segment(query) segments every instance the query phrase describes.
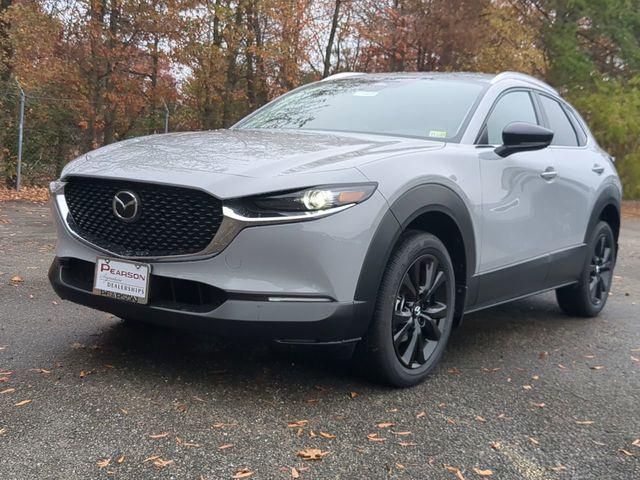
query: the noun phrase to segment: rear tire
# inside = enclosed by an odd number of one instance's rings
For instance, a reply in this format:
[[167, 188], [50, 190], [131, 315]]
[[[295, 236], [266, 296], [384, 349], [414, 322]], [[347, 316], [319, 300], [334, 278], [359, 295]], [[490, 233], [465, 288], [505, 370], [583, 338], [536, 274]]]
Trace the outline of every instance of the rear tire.
[[420, 383], [433, 371], [441, 357], [452, 330], [455, 300], [455, 281], [452, 263], [446, 247], [438, 238], [430, 234], [417, 231], [408, 231], [401, 238], [388, 263], [381, 283], [374, 315], [367, 335], [359, 345], [356, 354], [360, 365], [374, 380], [397, 387], [408, 387]]
[[605, 222], [601, 221], [595, 227], [587, 245], [587, 253], [584, 266], [578, 284], [568, 286], [556, 290], [556, 298], [561, 309], [569, 315], [583, 317], [595, 317], [601, 312], [606, 304], [611, 286], [616, 258], [616, 246], [614, 234], [610, 226]]

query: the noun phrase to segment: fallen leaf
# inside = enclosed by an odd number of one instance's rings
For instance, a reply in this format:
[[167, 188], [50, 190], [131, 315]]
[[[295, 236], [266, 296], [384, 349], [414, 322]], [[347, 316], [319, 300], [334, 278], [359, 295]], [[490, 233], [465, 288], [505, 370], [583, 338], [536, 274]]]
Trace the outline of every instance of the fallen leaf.
[[114, 366], [110, 364], [104, 364], [103, 366], [106, 368], [111, 369], [115, 369], [115, 366]]
[[594, 365], [596, 366], [591, 366], [590, 369], [595, 370], [600, 370], [605, 368], [605, 366], [601, 365]]
[[106, 467], [110, 464], [111, 460], [110, 458], [106, 458], [106, 459], [99, 460], [96, 465], [100, 468], [104, 468]]
[[153, 461], [159, 458], [161, 458], [157, 455], [153, 455], [148, 457], [142, 462], [145, 463], [151, 461]]
[[563, 471], [567, 469], [567, 467], [561, 464], [559, 464], [553, 467], [549, 467], [550, 470], [557, 472]]
[[86, 371], [82, 370], [81, 372], [80, 370], [79, 377], [82, 378], [83, 378], [95, 372], [91, 371], [92, 370]]
[[401, 441], [403, 442], [398, 442], [399, 445], [403, 447], [417, 446], [418, 444], [414, 442], [407, 442]]
[[236, 480], [237, 479], [242, 479], [250, 477], [255, 473], [247, 468], [243, 468], [243, 469], [237, 471], [232, 477], [232, 479]]
[[200, 444], [193, 442], [188, 442], [184, 441], [181, 437], [176, 437], [176, 443], [184, 447], [193, 448], [200, 448], [201, 446]]
[[154, 439], [159, 439], [167, 437], [170, 434], [167, 432], [163, 432], [158, 434], [153, 434], [149, 435], [149, 438]]
[[638, 362], [640, 363], [640, 358], [636, 357], [632, 355], [630, 357], [633, 361]]
[[427, 415], [425, 411], [422, 411], [417, 414], [416, 413], [416, 418], [423, 418], [427, 416], [425, 415]]
[[500, 450], [502, 445], [501, 444], [500, 442], [492, 442], [490, 445], [492, 449], [496, 450]]
[[523, 389], [526, 390], [530, 390], [532, 389], [532, 385], [523, 385]]
[[116, 461], [118, 464], [122, 464], [125, 460], [125, 456], [124, 455], [120, 455], [122, 456], [117, 457]]
[[28, 404], [32, 402], [32, 400], [28, 399], [27, 400], [23, 400], [15, 404], [16, 407], [20, 407]]
[[540, 444], [538, 440], [532, 437], [528, 437], [528, 440], [533, 444], [537, 446], [539, 446], [539, 444]]
[[482, 469], [475, 467], [472, 470], [477, 474], [481, 476], [489, 476], [493, 475], [493, 471], [489, 469]]
[[354, 399], [360, 395], [356, 392], [354, 391], [350, 391], [352, 392], [349, 392], [349, 397], [353, 399]]
[[159, 457], [153, 460], [153, 462], [154, 466], [159, 469], [162, 469], [174, 463], [174, 461], [172, 460], [166, 460]]
[[30, 369], [32, 371], [43, 374], [51, 374], [52, 372], [52, 371], [41, 368]]
[[410, 435], [413, 433], [410, 431], [392, 431], [390, 432], [394, 435], [401, 436], [405, 436]]
[[568, 368], [562, 364], [558, 364], [558, 366], [557, 364], [558, 368], [563, 369], [561, 370], [565, 370]]
[[223, 444], [219, 446], [218, 445], [218, 450], [225, 450], [233, 447], [233, 444]]
[[372, 434], [368, 434], [367, 437], [370, 441], [377, 442], [384, 442], [386, 439], [382, 437], [380, 437], [378, 433], [370, 433]]
[[18, 275], [14, 275], [10, 280], [14, 285], [16, 285], [24, 282], [24, 278]]
[[632, 442], [632, 446], [633, 445], [637, 447], [640, 447], [640, 439], [636, 439]]
[[298, 428], [306, 426], [309, 422], [308, 420], [298, 420], [300, 421], [292, 422], [288, 423], [288, 427], [291, 428]]
[[478, 414], [475, 418], [475, 420], [479, 422], [484, 423], [486, 422], [486, 419], [483, 417], [479, 415]]
[[635, 456], [633, 453], [625, 449], [621, 449], [623, 448], [619, 449], [619, 452], [625, 455], [626, 456], [632, 457]]
[[460, 375], [461, 373], [461, 372], [458, 368], [454, 367], [447, 369], [447, 373], [448, 373], [452, 375]]
[[545, 351], [539, 353], [539, 359], [544, 360], [546, 360], [549, 354]]
[[459, 468], [444, 464], [443, 467], [448, 471], [455, 474], [458, 479], [459, 480], [465, 480], [465, 478]]
[[323, 451], [319, 449], [315, 448], [308, 448], [298, 452], [297, 456], [302, 458], [306, 460], [320, 460], [331, 453], [328, 451]]
[[327, 432], [322, 432], [322, 431], [318, 434], [322, 437], [328, 439], [335, 439], [336, 437], [336, 436], [332, 434]]
[[383, 423], [378, 423], [377, 426], [379, 429], [383, 429], [395, 426], [395, 423], [391, 422], [381, 422]]
[[294, 467], [292, 467], [291, 470], [291, 477], [295, 479], [296, 479], [300, 478], [300, 474], [298, 470]]
[[534, 380], [539, 380], [540, 376], [539, 378], [539, 375], [532, 375], [531, 379], [532, 378]]
[[122, 408], [118, 409], [121, 410], [119, 411], [125, 415], [129, 415], [127, 414], [129, 413], [127, 409]]
[[406, 467], [402, 464], [398, 463], [395, 463], [396, 468], [402, 470], [404, 470]]
[[0, 390], [0, 394], [6, 394], [15, 392], [17, 390], [14, 388], [8, 388], [1, 391]]
[[541, 409], [545, 407], [545, 403], [532, 403], [534, 406]]
[[0, 428], [0, 436], [5, 434], [6, 432], [6, 428]]
[[581, 425], [591, 425], [595, 422], [594, 421], [586, 420], [584, 421], [576, 421], [576, 424]]

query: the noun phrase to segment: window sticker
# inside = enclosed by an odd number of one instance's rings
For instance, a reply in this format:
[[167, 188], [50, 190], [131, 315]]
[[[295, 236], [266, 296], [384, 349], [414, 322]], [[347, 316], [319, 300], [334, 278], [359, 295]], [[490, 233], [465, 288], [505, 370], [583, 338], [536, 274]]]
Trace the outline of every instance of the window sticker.
[[434, 130], [430, 130], [428, 136], [431, 137], [441, 138], [445, 138], [447, 137], [447, 133], [446, 131]]

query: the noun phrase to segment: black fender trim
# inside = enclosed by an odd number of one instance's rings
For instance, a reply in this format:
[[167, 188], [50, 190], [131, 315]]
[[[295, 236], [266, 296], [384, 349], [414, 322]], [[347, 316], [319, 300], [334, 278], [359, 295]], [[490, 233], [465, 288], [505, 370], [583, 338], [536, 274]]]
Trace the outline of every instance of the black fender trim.
[[415, 187], [407, 191], [393, 203], [383, 217], [371, 242], [361, 269], [354, 299], [355, 303], [354, 320], [349, 334], [354, 337], [360, 337], [365, 335], [374, 312], [376, 300], [383, 274], [396, 242], [404, 230], [417, 218], [425, 213], [436, 212], [445, 214], [453, 220], [462, 234], [466, 260], [466, 279], [458, 285], [458, 289], [460, 304], [456, 304], [456, 310], [461, 318], [465, 303], [474, 299], [475, 291], [470, 298], [466, 295], [470, 277], [475, 273], [476, 262], [475, 235], [472, 220], [466, 205], [460, 196], [450, 188], [440, 184], [423, 184]]
[[603, 190], [599, 195], [595, 203], [591, 213], [585, 234], [584, 242], [587, 243], [591, 233], [597, 224], [602, 213], [607, 206], [612, 205], [616, 210], [618, 214], [618, 219], [620, 219], [621, 205], [621, 192], [615, 186], [610, 184], [606, 187]]

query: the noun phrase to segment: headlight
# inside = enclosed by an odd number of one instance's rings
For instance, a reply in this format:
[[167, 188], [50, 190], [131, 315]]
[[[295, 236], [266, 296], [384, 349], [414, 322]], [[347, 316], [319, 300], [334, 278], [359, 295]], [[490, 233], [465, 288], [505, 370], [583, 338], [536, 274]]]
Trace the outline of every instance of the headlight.
[[373, 183], [349, 185], [325, 186], [313, 187], [297, 191], [274, 195], [256, 197], [251, 200], [254, 205], [262, 210], [284, 212], [313, 212], [326, 210], [363, 202], [369, 198], [375, 190], [377, 185]]

